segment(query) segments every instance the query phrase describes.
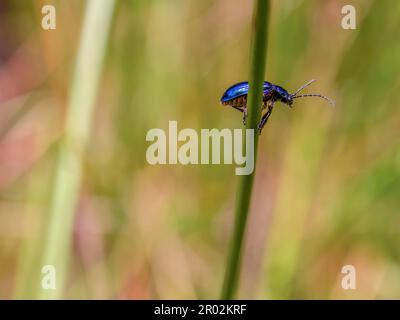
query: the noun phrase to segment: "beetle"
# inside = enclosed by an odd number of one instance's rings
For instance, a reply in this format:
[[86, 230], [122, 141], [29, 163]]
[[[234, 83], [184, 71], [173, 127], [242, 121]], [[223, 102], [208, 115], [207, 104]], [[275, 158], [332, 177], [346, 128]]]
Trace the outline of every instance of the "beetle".
[[[303, 94], [299, 95], [297, 94], [317, 80], [312, 79], [298, 89], [295, 93], [291, 94], [286, 90], [280, 86], [264, 81], [263, 88], [262, 110], [269, 108], [262, 117], [258, 127], [259, 134], [261, 132], [271, 114], [275, 102], [279, 101], [291, 107], [294, 99], [304, 97], [319, 97], [327, 101], [334, 106], [334, 102], [329, 98], [320, 94]], [[220, 100], [222, 105], [228, 105], [242, 112], [243, 112], [243, 123], [246, 124], [247, 114], [247, 102], [249, 86], [249, 82], [240, 82], [228, 88], [224, 93]]]

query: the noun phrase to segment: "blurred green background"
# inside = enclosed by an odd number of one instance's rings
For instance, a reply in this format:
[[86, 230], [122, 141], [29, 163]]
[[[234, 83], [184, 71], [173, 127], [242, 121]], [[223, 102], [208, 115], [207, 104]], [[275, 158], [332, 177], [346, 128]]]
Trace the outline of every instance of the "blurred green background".
[[[290, 298], [313, 299], [400, 298], [400, 109], [397, 101], [400, 88], [400, 2], [395, 0], [304, 0], [274, 0], [271, 7], [266, 79], [292, 92], [313, 77], [319, 80], [306, 91], [325, 94], [336, 101], [336, 108], [331, 108], [321, 99], [298, 99], [293, 109], [278, 103], [260, 139], [258, 161], [238, 297], [251, 299]], [[235, 109], [219, 105], [219, 98], [228, 86], [247, 79], [252, 15], [252, 0], [116, 0], [100, 81], [97, 89], [89, 141], [83, 162], [71, 237], [71, 250], [59, 250], [68, 261], [61, 298], [96, 299], [175, 299], [218, 298], [222, 283], [232, 223], [238, 177], [234, 173], [235, 165], [149, 165], [146, 161], [146, 132], [152, 128], [168, 129], [168, 120], [178, 120], [178, 128], [242, 128], [241, 115]], [[66, 117], [86, 5], [84, 0], [2, 1], [0, 5], [0, 299], [40, 298], [41, 267], [50, 218], [57, 158]], [[52, 3], [57, 9], [57, 30], [44, 31], [41, 27], [41, 7]], [[341, 9], [344, 4], [353, 4], [357, 11], [357, 30], [343, 30]], [[341, 268], [348, 263], [356, 268], [357, 290], [343, 290]]]

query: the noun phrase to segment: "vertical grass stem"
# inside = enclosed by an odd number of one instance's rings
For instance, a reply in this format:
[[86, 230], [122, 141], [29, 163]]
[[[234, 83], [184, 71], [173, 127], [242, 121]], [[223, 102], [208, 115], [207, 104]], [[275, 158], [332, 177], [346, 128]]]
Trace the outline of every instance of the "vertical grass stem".
[[[258, 141], [258, 134], [257, 127], [260, 120], [263, 88], [264, 75], [266, 62], [266, 57], [268, 34], [268, 20], [270, 7], [269, 0], [255, 0], [254, 9], [254, 25], [252, 38], [250, 67], [249, 86], [248, 112], [247, 129], [254, 129], [254, 161], [257, 157]], [[250, 203], [255, 170], [249, 175], [241, 176], [238, 189], [233, 234], [230, 244], [229, 253], [222, 293], [222, 299], [230, 299], [234, 298], [238, 283], [240, 274], [241, 255], [243, 246], [243, 242]]]

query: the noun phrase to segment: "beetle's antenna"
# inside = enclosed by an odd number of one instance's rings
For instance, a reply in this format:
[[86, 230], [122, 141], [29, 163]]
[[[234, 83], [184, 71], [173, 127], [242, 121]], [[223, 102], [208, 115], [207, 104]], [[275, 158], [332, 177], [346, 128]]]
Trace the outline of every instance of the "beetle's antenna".
[[298, 89], [295, 93], [291, 94], [291, 97], [295, 97], [297, 94], [298, 93], [302, 90], [310, 85], [317, 80], [315, 79], [313, 79], [309, 81]]
[[292, 98], [310, 97], [319, 97], [327, 101], [332, 105], [334, 106], [335, 105], [334, 101], [327, 97], [323, 95], [319, 94], [302, 94], [304, 95], [292, 96]]

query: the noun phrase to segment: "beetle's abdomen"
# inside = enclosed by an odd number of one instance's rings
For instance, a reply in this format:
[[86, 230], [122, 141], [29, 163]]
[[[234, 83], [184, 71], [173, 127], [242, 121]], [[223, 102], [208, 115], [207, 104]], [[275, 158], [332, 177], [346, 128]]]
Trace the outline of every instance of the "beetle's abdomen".
[[227, 101], [222, 101], [220, 102], [224, 105], [227, 105], [238, 108], [245, 108], [247, 103], [247, 95], [244, 95]]

